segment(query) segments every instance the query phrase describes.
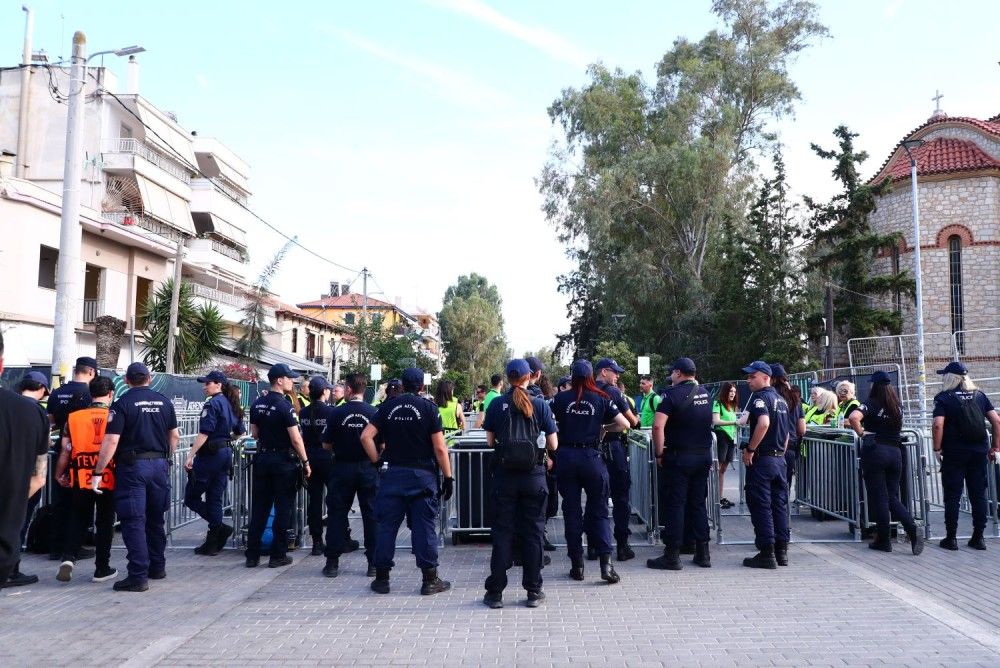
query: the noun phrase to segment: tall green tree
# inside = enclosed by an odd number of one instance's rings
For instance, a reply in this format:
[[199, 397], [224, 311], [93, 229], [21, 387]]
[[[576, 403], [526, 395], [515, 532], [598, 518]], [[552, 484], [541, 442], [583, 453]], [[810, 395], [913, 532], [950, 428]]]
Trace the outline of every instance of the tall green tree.
[[470, 387], [488, 381], [489, 375], [502, 369], [507, 352], [499, 292], [487, 279], [475, 274], [460, 277], [455, 285], [449, 287], [445, 294], [442, 309], [438, 316], [446, 359], [446, 369], [467, 376]]
[[[544, 198], [543, 210], [578, 267], [561, 280], [560, 289], [568, 296], [572, 330], [562, 343], [573, 345], [578, 353], [592, 353], [598, 340], [620, 336], [634, 348], [657, 351], [667, 357], [683, 354], [711, 359], [714, 325], [710, 307], [716, 277], [704, 275], [724, 220], [744, 217], [749, 200], [754, 155], [774, 142], [767, 124], [789, 113], [800, 93], [787, 72], [788, 63], [813, 40], [826, 34], [812, 2], [790, 0], [772, 6], [764, 0], [717, 0], [712, 9], [725, 25], [695, 42], [679, 38], [658, 64], [656, 80], [649, 84], [640, 76], [596, 65], [589, 67], [590, 83], [581, 89], [567, 88], [549, 109], [550, 119], [561, 128], [565, 140], [553, 149], [537, 183]], [[619, 332], [611, 316], [628, 315]]]
[[364, 340], [367, 344], [359, 351], [359, 358], [356, 362], [344, 364], [342, 374], [357, 372], [369, 376], [372, 364], [380, 364], [383, 368], [382, 379], [399, 378], [404, 370], [414, 365], [432, 374], [436, 369], [434, 361], [425, 354], [415, 349], [420, 337], [412, 332], [398, 333], [385, 328], [382, 323], [382, 316], [375, 314], [367, 322], [363, 320], [355, 326], [354, 331], [359, 340]]
[[235, 345], [235, 352], [241, 357], [253, 363], [259, 360], [265, 345], [265, 336], [274, 330], [267, 322], [272, 305], [270, 287], [271, 282], [292, 243], [288, 240], [277, 252], [261, 271], [253, 285], [244, 294], [246, 302], [241, 311], [242, 316], [240, 324], [242, 333]]
[[858, 135], [841, 124], [833, 132], [838, 141], [838, 149], [827, 150], [814, 143], [810, 146], [820, 158], [834, 162], [832, 173], [843, 190], [826, 203], [820, 203], [807, 197], [806, 202], [812, 212], [815, 229], [810, 267], [821, 271], [834, 288], [834, 320], [837, 330], [848, 338], [900, 333], [902, 325], [901, 314], [891, 308], [891, 296], [895, 293], [913, 294], [915, 290], [913, 278], [906, 270], [876, 275], [871, 272], [872, 262], [880, 250], [898, 247], [902, 234], [878, 234], [870, 227], [870, 215], [876, 210], [877, 198], [891, 192], [891, 183], [889, 177], [878, 183], [867, 183], [860, 178], [859, 167], [868, 157], [867, 152], [855, 149], [854, 140]]
[[[189, 374], [208, 364], [219, 349], [226, 326], [220, 311], [212, 304], [195, 305], [191, 284], [181, 281], [178, 305], [178, 333], [175, 343], [174, 368], [178, 374]], [[173, 279], [168, 279], [157, 288], [154, 294], [147, 302], [144, 316], [146, 324], [144, 332], [146, 351], [143, 356], [144, 363], [153, 371], [164, 371], [166, 367], [166, 354], [169, 331], [170, 310], [173, 288]]]

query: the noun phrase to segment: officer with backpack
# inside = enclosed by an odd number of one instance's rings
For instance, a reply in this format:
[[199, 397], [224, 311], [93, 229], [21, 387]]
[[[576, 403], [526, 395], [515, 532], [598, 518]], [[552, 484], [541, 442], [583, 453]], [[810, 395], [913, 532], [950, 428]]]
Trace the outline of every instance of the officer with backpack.
[[[959, 550], [956, 539], [960, 497], [965, 486], [972, 510], [973, 534], [967, 544], [971, 549], [986, 550], [983, 534], [987, 520], [987, 499], [986, 495], [988, 458], [995, 459], [1000, 450], [1000, 418], [989, 399], [968, 377], [968, 369], [961, 362], [952, 362], [936, 373], [942, 376], [943, 390], [934, 397], [932, 434], [934, 451], [939, 460], [945, 507], [946, 537], [940, 541], [940, 547], [949, 550]], [[991, 422], [993, 443], [991, 451], [985, 421]]]
[[[528, 390], [532, 372], [528, 360], [514, 359], [507, 364], [506, 375], [512, 390], [492, 401], [483, 423], [488, 445], [495, 449], [492, 494], [493, 507], [491, 573], [485, 582], [486, 593], [482, 602], [490, 608], [503, 608], [502, 593], [507, 584], [507, 571], [512, 564], [515, 534], [519, 540], [523, 570], [522, 584], [527, 592], [527, 607], [538, 607], [544, 598], [542, 583], [543, 540], [545, 528], [545, 513], [548, 490], [545, 474], [547, 461], [545, 453], [555, 451], [557, 447], [556, 426], [547, 402], [540, 396], [532, 396]], [[545, 448], [538, 447], [540, 433], [545, 433]]]
[[744, 450], [742, 460], [747, 469], [746, 478], [746, 495], [755, 535], [755, 544], [759, 551], [755, 556], [744, 559], [743, 566], [752, 568], [775, 569], [779, 565], [788, 566], [788, 544], [789, 538], [787, 468], [784, 456], [791, 435], [791, 420], [787, 403], [770, 384], [771, 368], [767, 362], [755, 361], [743, 369], [749, 388], [753, 393], [748, 404], [750, 439]]

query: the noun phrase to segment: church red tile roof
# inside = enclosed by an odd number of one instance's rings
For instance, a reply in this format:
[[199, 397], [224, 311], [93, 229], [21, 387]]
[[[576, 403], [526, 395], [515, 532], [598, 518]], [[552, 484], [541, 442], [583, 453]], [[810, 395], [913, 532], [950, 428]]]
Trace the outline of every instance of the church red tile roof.
[[[917, 165], [918, 176], [956, 172], [975, 171], [985, 169], [1000, 169], [1000, 162], [986, 153], [971, 141], [957, 139], [937, 138], [913, 150]], [[909, 178], [910, 173], [910, 165], [908, 157], [905, 152], [898, 155], [882, 174], [896, 180]]]
[[[364, 296], [360, 294], [351, 293], [346, 295], [330, 296], [317, 300], [298, 304], [298, 308], [319, 308], [323, 307], [330, 308], [353, 309], [362, 308], [364, 303]], [[395, 308], [392, 304], [372, 297], [368, 297], [368, 304], [369, 308], [382, 309], [391, 309]]]

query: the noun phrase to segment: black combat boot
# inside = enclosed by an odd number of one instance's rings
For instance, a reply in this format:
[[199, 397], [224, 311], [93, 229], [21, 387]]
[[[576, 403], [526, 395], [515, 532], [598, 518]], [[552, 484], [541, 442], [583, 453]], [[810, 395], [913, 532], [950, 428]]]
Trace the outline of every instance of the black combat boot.
[[711, 563], [709, 545], [708, 541], [696, 543], [696, 551], [692, 562], [696, 565], [705, 568], [711, 568]]
[[451, 583], [440, 579], [437, 574], [437, 568], [426, 568], [422, 569], [423, 581], [420, 594], [425, 595], [431, 595], [448, 591], [451, 587]]
[[223, 550], [230, 537], [234, 531], [233, 527], [225, 524], [220, 524], [214, 531], [209, 549], [204, 553], [210, 556], [216, 555]]
[[769, 569], [777, 569], [778, 566], [775, 557], [773, 545], [768, 545], [761, 548], [759, 552], [755, 556], [743, 559], [743, 566], [752, 568]]
[[987, 550], [984, 538], [983, 529], [975, 529], [970, 539], [967, 543], [967, 546], [973, 549], [980, 550]]
[[320, 556], [324, 554], [325, 549], [325, 545], [323, 539], [321, 535], [316, 535], [312, 537], [312, 548], [310, 554], [312, 556]]
[[386, 594], [390, 593], [390, 569], [376, 569], [375, 579], [370, 584], [370, 588], [375, 592], [381, 594]]
[[652, 559], [647, 559], [647, 567], [652, 569], [663, 570], [682, 570], [683, 567], [679, 558], [680, 553], [678, 547], [673, 547], [667, 546], [664, 550], [664, 554], [658, 558]]
[[628, 543], [627, 539], [617, 542], [617, 557], [618, 561], [626, 561], [634, 558], [636, 555]]
[[615, 584], [620, 582], [620, 577], [614, 569], [611, 563], [610, 555], [602, 555], [600, 558], [600, 564], [601, 578], [609, 584]]
[[952, 530], [949, 530], [945, 538], [940, 541], [939, 546], [944, 549], [952, 551], [956, 551], [959, 549], [957, 544], [956, 535], [956, 531]]
[[923, 537], [917, 530], [916, 526], [911, 527], [913, 528], [906, 529], [906, 533], [910, 541], [912, 554], [917, 555], [921, 554], [924, 548], [924, 541]]
[[214, 542], [215, 532], [213, 528], [209, 528], [206, 533], [203, 543], [194, 549], [194, 554], [203, 555], [207, 554]]
[[333, 578], [339, 576], [339, 557], [329, 557], [326, 559], [326, 563], [322, 571], [322, 575], [329, 578]]
[[584, 563], [582, 559], [576, 559], [571, 561], [571, 568], [569, 574], [570, 578], [577, 581], [584, 581]]
[[873, 550], [891, 553], [892, 551], [892, 544], [890, 538], [887, 536], [877, 535], [873, 541], [869, 543], [868, 547]]
[[682, 555], [694, 555], [696, 550], [696, 545], [694, 541], [690, 542], [684, 542], [680, 547], [679, 553]]
[[788, 566], [788, 543], [784, 541], [776, 541], [774, 545], [774, 554], [776, 562], [780, 566]]
[[501, 592], [491, 592], [487, 591], [483, 599], [483, 604], [492, 609], [499, 609], [503, 607], [502, 594]]
[[597, 554], [595, 547], [588, 546], [586, 550], [586, 559], [591, 561], [599, 559]]

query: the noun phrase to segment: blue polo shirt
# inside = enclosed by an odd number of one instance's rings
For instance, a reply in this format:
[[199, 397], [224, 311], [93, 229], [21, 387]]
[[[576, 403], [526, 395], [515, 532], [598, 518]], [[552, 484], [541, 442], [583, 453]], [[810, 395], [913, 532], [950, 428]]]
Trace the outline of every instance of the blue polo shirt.
[[981, 391], [952, 390], [938, 393], [934, 398], [933, 417], [944, 417], [944, 428], [942, 436], [942, 449], [976, 452], [987, 452], [989, 448], [988, 436], [978, 443], [971, 443], [963, 439], [956, 425], [964, 402], [975, 401], [978, 405], [984, 416], [995, 409], [988, 397]]
[[613, 422], [620, 411], [611, 399], [591, 391], [584, 390], [578, 400], [576, 391], [570, 389], [557, 394], [553, 401], [552, 410], [563, 444], [597, 445], [602, 425]]
[[302, 431], [304, 444], [307, 448], [322, 449], [323, 436], [329, 424], [330, 415], [334, 412], [335, 408], [326, 402], [315, 401], [302, 408], [298, 416]]
[[130, 388], [123, 396], [111, 405], [105, 434], [115, 434], [120, 436], [117, 453], [133, 453], [154, 452], [169, 455], [169, 444], [168, 433], [177, 427], [176, 415], [173, 405], [165, 396], [146, 386]]
[[219, 440], [228, 440], [234, 435], [241, 435], [244, 430], [242, 424], [234, 412], [230, 402], [220, 393], [208, 398], [203, 407], [199, 422], [199, 433], [206, 435], [209, 442]]
[[272, 451], [285, 452], [292, 449], [292, 442], [287, 428], [297, 426], [298, 422], [292, 405], [282, 393], [271, 391], [257, 398], [250, 409], [250, 424], [258, 427], [258, 449], [262, 451]]
[[434, 452], [431, 438], [434, 434], [444, 431], [438, 407], [432, 402], [411, 393], [405, 393], [381, 403], [371, 421], [385, 442], [382, 459], [391, 465], [428, 467], [435, 461]]
[[[359, 462], [368, 460], [361, 443], [360, 436], [366, 426], [370, 423], [377, 412], [377, 408], [361, 400], [351, 400], [335, 408], [328, 419], [326, 428], [322, 436], [322, 442], [332, 444], [335, 458], [340, 462]], [[381, 430], [379, 436], [376, 440], [382, 440]]]
[[[508, 392], [491, 402], [490, 406], [485, 415], [482, 427], [485, 431], [492, 432], [497, 440], [502, 443], [507, 440], [509, 429], [508, 416], [515, 416], [507, 411], [515, 411], [518, 417], [524, 418], [514, 405], [512, 392]], [[533, 417], [538, 428], [547, 435], [558, 432], [556, 423], [549, 405], [541, 396], [532, 396]]]
[[[669, 417], [665, 427], [665, 445], [668, 452], [679, 451], [702, 451], [710, 454], [712, 442], [712, 398], [707, 390], [693, 381], [688, 381], [669, 387], [661, 396], [661, 401], [656, 411]], [[682, 412], [681, 408], [693, 391], [691, 400]]]
[[48, 399], [47, 410], [49, 414], [53, 416], [54, 425], [57, 429], [62, 430], [70, 413], [90, 406], [91, 402], [88, 384], [80, 381], [70, 381], [51, 391]]
[[772, 386], [756, 392], [752, 395], [747, 409], [749, 413], [748, 425], [751, 437], [761, 416], [768, 416], [770, 420], [767, 432], [757, 447], [765, 452], [783, 451], [790, 440], [790, 431], [789, 427], [790, 413], [787, 403], [777, 392]]

